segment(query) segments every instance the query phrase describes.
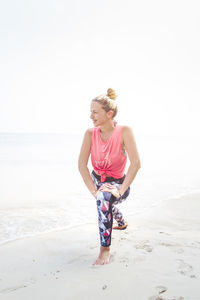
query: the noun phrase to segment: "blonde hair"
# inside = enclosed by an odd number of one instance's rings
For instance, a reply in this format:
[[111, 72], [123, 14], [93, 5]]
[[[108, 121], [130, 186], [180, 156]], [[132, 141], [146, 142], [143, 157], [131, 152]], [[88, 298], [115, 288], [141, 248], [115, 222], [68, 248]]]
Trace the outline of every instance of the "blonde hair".
[[91, 101], [93, 101], [97, 102], [101, 104], [103, 109], [107, 112], [111, 110], [113, 111], [113, 118], [115, 117], [118, 111], [117, 104], [116, 105], [116, 100], [117, 96], [115, 92], [112, 88], [110, 88], [107, 90], [107, 94], [103, 94], [98, 96]]

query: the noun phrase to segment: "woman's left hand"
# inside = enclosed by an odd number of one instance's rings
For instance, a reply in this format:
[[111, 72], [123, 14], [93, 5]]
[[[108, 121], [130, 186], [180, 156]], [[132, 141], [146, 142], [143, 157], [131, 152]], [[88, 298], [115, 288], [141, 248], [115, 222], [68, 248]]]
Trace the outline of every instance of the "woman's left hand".
[[120, 194], [118, 189], [116, 189], [118, 188], [108, 183], [106, 183], [102, 185], [99, 189], [99, 191], [109, 192], [114, 196], [117, 198], [120, 198], [121, 195]]

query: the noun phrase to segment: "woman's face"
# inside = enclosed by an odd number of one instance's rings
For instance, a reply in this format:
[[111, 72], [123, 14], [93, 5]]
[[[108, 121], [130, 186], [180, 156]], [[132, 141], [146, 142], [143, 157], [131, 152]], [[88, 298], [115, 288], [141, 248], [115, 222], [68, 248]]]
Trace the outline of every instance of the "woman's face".
[[90, 118], [91, 118], [93, 122], [95, 127], [100, 126], [101, 126], [107, 122], [110, 118], [109, 117], [109, 113], [108, 113], [103, 109], [101, 104], [95, 101], [92, 101], [91, 106], [91, 113]]

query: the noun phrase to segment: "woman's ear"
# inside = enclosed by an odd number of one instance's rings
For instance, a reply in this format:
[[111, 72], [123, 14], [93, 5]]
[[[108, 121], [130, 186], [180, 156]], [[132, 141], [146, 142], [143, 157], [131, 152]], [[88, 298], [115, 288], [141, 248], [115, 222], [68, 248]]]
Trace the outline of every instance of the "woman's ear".
[[107, 113], [108, 118], [111, 119], [112, 119], [114, 114], [113, 110], [109, 110]]

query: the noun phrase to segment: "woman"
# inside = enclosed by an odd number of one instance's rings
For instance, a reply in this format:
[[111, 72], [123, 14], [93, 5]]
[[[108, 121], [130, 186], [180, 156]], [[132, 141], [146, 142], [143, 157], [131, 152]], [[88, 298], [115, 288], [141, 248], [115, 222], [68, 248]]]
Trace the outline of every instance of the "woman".
[[[91, 118], [95, 127], [86, 131], [83, 141], [79, 157], [79, 170], [84, 181], [91, 194], [96, 198], [98, 212], [100, 240], [101, 243], [99, 256], [93, 265], [101, 265], [109, 263], [111, 238], [112, 229], [125, 229], [127, 226], [121, 213], [115, 205], [122, 202], [128, 197], [130, 190], [130, 185], [134, 179], [140, 166], [140, 161], [136, 145], [132, 131], [128, 126], [118, 126], [114, 120], [117, 113], [116, 95], [114, 90], [108, 88], [107, 95], [101, 95], [93, 99], [91, 105]], [[94, 171], [90, 174], [88, 167], [88, 161], [90, 154]], [[127, 158], [127, 153], [129, 158], [130, 164], [126, 176], [124, 174]], [[113, 226], [113, 217], [117, 222], [117, 226]]]

